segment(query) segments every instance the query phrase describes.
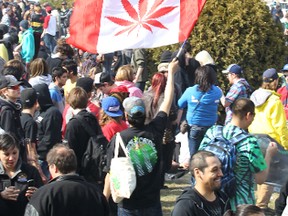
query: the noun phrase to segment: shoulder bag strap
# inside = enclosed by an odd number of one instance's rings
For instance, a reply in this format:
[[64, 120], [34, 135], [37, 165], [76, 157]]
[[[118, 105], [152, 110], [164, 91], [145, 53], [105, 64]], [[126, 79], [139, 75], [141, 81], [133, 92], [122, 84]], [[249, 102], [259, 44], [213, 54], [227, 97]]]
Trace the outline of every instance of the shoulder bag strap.
[[119, 146], [121, 147], [126, 157], [129, 157], [125, 146], [123, 141], [119, 132], [117, 132], [116, 135], [115, 145], [114, 152], [114, 158], [118, 158], [119, 150]]
[[200, 100], [199, 98], [198, 102], [194, 108], [192, 112], [194, 116], [194, 113], [198, 107], [201, 101], [201, 100], [205, 94], [206, 92], [200, 97]]

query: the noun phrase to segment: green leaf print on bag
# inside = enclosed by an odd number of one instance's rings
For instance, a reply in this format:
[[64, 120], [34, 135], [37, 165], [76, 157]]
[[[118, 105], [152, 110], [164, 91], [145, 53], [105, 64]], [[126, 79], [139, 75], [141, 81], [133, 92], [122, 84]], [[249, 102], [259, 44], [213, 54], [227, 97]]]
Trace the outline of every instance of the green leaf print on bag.
[[140, 137], [134, 137], [133, 139], [129, 141], [127, 146], [125, 147], [127, 148], [129, 157], [130, 157], [137, 175], [140, 176], [147, 175], [145, 174], [151, 173], [154, 167], [157, 162], [158, 157], [157, 155], [157, 151], [155, 147], [155, 144], [150, 140], [146, 138]]

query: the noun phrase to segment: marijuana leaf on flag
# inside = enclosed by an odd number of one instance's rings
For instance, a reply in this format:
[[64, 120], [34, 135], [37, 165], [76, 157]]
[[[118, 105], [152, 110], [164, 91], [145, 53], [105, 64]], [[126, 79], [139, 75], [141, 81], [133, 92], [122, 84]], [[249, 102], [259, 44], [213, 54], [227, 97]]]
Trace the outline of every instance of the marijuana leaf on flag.
[[176, 8], [178, 6], [172, 6], [160, 7], [161, 3], [165, 0], [159, 0], [155, 1], [150, 10], [148, 10], [147, 5], [147, 1], [143, 0], [139, 0], [138, 4], [139, 6], [139, 13], [138, 13], [128, 0], [121, 0], [122, 5], [125, 10], [129, 15], [131, 19], [132, 20], [128, 20], [117, 17], [111, 16], [106, 16], [106, 18], [118, 25], [122, 26], [126, 27], [125, 28], [116, 33], [115, 36], [122, 34], [128, 31], [128, 34], [132, 31], [138, 27], [140, 28], [142, 27], [153, 33], [151, 26], [158, 27], [158, 28], [167, 29], [161, 22], [156, 19], [163, 16], [164, 16]]
[[152, 48], [171, 44], [181, 42], [188, 38], [193, 28], [196, 23], [205, 4], [206, 0], [76, 0], [70, 22], [70, 36], [67, 40], [67, 42], [80, 49], [93, 53], [107, 53], [125, 49], [144, 48]]

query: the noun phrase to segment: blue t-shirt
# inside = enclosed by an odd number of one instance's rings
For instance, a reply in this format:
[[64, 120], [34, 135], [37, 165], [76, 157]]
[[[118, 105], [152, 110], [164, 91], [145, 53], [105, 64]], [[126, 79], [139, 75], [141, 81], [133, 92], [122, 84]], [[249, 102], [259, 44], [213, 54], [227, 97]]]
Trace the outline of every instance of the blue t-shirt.
[[189, 125], [206, 126], [211, 126], [216, 123], [217, 119], [217, 114], [218, 106], [220, 99], [222, 95], [222, 91], [217, 87], [213, 85], [209, 91], [203, 92], [198, 89], [199, 85], [197, 84], [192, 87], [187, 88], [181, 97], [178, 101], [178, 107], [183, 108], [188, 107], [187, 112], [186, 119]]

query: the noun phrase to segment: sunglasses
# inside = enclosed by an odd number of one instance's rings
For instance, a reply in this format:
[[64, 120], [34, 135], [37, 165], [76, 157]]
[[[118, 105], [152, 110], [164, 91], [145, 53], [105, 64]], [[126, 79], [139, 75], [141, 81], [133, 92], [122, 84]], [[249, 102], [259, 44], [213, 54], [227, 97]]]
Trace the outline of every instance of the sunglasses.
[[9, 88], [7, 89], [18, 90], [20, 89], [20, 86], [18, 85], [14, 86], [7, 87]]

